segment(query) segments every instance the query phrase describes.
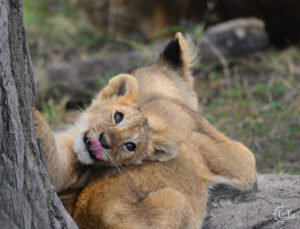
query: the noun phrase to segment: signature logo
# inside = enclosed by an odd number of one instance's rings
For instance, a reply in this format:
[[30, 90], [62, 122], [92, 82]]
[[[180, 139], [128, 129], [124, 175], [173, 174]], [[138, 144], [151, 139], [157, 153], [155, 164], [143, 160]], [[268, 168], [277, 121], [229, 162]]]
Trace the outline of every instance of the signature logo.
[[296, 218], [295, 212], [294, 214], [291, 214], [291, 211], [286, 209], [282, 203], [281, 206], [276, 206], [278, 207], [274, 208], [273, 213], [274, 219], [277, 223], [281, 223], [282, 224], [286, 221], [295, 220]]

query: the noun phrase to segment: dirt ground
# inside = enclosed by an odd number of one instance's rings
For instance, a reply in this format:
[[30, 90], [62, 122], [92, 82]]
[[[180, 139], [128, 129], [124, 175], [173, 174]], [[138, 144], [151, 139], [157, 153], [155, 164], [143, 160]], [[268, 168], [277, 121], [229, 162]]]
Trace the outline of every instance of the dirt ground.
[[[232, 138], [244, 143], [255, 153], [258, 171], [262, 173], [283, 173], [300, 174], [300, 47], [292, 46], [281, 50], [277, 50], [271, 47], [266, 50], [255, 53], [251, 55], [227, 60], [226, 65], [218, 64], [205, 65], [199, 62], [196, 64], [194, 73], [196, 80], [195, 88], [199, 96], [200, 108], [199, 112], [205, 116], [212, 124]], [[93, 57], [100, 58], [108, 54], [122, 52], [132, 49], [137, 49], [150, 44], [144, 44], [131, 40], [127, 40], [120, 37], [111, 37], [104, 34], [93, 34], [85, 23], [77, 14], [72, 7], [61, 1], [55, 8], [47, 6], [45, 1], [41, 1], [40, 5], [33, 4], [34, 1], [24, 0], [24, 16], [27, 33], [27, 39], [29, 44], [36, 77], [46, 68], [49, 63], [62, 59], [67, 61], [75, 57], [85, 59]], [[72, 120], [77, 111], [65, 109], [68, 99], [68, 95], [63, 95], [59, 101], [50, 100], [45, 103], [42, 111], [49, 122], [54, 126], [60, 126]]]

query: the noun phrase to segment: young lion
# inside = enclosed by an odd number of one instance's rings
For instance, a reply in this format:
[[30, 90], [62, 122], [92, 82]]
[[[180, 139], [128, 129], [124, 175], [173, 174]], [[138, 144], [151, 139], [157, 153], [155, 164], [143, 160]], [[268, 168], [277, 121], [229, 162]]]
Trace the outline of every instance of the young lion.
[[[140, 164], [144, 159], [165, 161], [168, 156], [164, 158], [164, 154], [168, 154], [163, 147], [174, 147], [173, 142], [166, 143], [163, 138], [154, 134], [142, 112], [136, 105], [138, 97], [138, 85], [136, 79], [129, 75], [123, 74], [110, 81], [110, 86], [118, 84], [114, 95], [108, 93], [109, 85], [105, 90], [101, 92], [98, 99], [94, 100], [90, 107], [84, 112], [80, 116], [76, 122], [65, 131], [56, 133], [52, 133], [47, 124], [38, 111], [34, 108], [34, 114], [36, 134], [40, 142], [44, 152], [47, 163], [48, 172], [56, 191], [60, 192], [73, 187], [79, 187], [85, 184], [90, 172], [86, 165], [105, 166], [112, 166]], [[169, 156], [170, 160], [175, 155], [176, 149], [173, 154]], [[160, 149], [160, 155], [156, 154], [156, 149]]]
[[[112, 168], [103, 167], [94, 169], [88, 183], [83, 189], [78, 198], [74, 200], [74, 209], [70, 211], [80, 228], [200, 228], [205, 216], [208, 183], [224, 183], [232, 186], [240, 190], [249, 190], [256, 181], [255, 160], [253, 155], [243, 144], [233, 141], [219, 132], [197, 113], [197, 101], [196, 94], [193, 89], [193, 80], [189, 72], [193, 57], [190, 44], [179, 32], [165, 49], [157, 62], [150, 66], [134, 70], [130, 75], [121, 75], [113, 78], [83, 115], [90, 114], [94, 118], [81, 118], [73, 137], [69, 144], [65, 140], [60, 143], [62, 147], [74, 150], [79, 161], [86, 164], [103, 163], [100, 159], [114, 157], [115, 163], [125, 163], [130, 165], [122, 168], [121, 173]], [[59, 183], [62, 190], [69, 186], [63, 182], [70, 184], [71, 171], [78, 171], [75, 154], [68, 154], [71, 159], [64, 155], [59, 158], [67, 165], [71, 164]], [[42, 130], [51, 133], [45, 128], [44, 124], [37, 126], [38, 137], [40, 135], [44, 151], [48, 144], [54, 145], [54, 140], [49, 141], [50, 134], [45, 138], [38, 132]], [[144, 132], [131, 133], [124, 138], [121, 132], [123, 125], [126, 131], [134, 131], [134, 127], [126, 128], [133, 122], [144, 127]], [[135, 144], [135, 153], [131, 154], [125, 143], [129, 142]], [[50, 175], [55, 165], [47, 157], [46, 153], [47, 164]], [[118, 155], [126, 155], [126, 151], [131, 157], [121, 156], [125, 161], [117, 160]], [[129, 115], [134, 113], [139, 115], [137, 119]], [[92, 148], [85, 142], [92, 141]], [[142, 165], [131, 166], [130, 164], [138, 164], [143, 161]], [[56, 182], [57, 176], [53, 176], [52, 182]], [[144, 145], [139, 152], [138, 144]], [[119, 146], [128, 150], [117, 150]], [[64, 172], [59, 164], [57, 168]], [[125, 108], [131, 111], [125, 113]], [[94, 126], [96, 122], [95, 129], [87, 124]], [[129, 158], [135, 158], [134, 162]], [[119, 141], [114, 139], [124, 139]]]

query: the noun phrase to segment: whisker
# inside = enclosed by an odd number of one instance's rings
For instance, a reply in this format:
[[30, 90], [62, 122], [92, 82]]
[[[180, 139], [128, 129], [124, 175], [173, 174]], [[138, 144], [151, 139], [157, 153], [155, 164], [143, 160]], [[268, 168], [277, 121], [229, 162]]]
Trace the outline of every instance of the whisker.
[[105, 155], [108, 159], [117, 169], [120, 174], [123, 174], [123, 172], [119, 165], [116, 163], [114, 161], [109, 155], [104, 152]]

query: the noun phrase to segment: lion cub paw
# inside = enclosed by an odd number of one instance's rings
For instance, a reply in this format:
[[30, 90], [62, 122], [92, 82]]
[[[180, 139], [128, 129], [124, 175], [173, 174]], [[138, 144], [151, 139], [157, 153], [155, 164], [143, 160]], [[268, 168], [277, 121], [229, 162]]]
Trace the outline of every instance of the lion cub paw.
[[33, 108], [34, 126], [36, 134], [36, 137], [39, 139], [41, 139], [48, 135], [50, 130], [51, 131], [46, 122], [40, 113], [36, 108]]

